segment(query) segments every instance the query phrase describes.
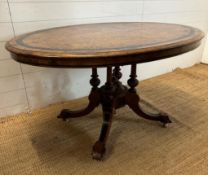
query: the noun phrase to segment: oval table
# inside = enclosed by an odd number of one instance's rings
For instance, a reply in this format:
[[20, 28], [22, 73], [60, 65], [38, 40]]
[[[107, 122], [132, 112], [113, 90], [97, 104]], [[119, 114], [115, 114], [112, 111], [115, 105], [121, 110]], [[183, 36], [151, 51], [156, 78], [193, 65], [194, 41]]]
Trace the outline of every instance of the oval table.
[[[90, 81], [92, 88], [89, 97], [89, 103], [86, 108], [79, 111], [72, 111], [68, 109], [63, 109], [58, 117], [64, 120], [71, 118], [80, 117], [88, 114], [100, 104], [101, 104], [103, 112], [103, 122], [99, 139], [94, 145], [92, 151], [93, 158], [100, 160], [104, 156], [106, 142], [108, 137], [112, 121], [113, 115], [116, 109], [127, 105], [139, 116], [149, 120], [158, 121], [165, 125], [172, 122], [166, 114], [149, 114], [144, 112], [139, 105], [140, 98], [136, 92], [136, 87], [138, 83], [136, 72], [136, 64], [158, 60], [181, 54], [193, 50], [199, 46], [204, 34], [198, 29], [186, 26], [173, 24], [155, 23], [123, 22], [121, 23], [111, 23], [89, 24], [78, 25], [61, 27], [37, 31], [19, 36], [6, 43], [6, 48], [11, 54], [13, 59], [19, 62], [37, 66], [68, 68], [92, 68], [92, 73]], [[130, 77], [128, 81], [128, 87], [122, 84], [119, 80], [122, 76], [120, 69], [124, 65], [131, 65]], [[107, 78], [106, 82], [103, 86], [99, 87], [100, 81], [97, 72], [97, 67], [107, 67]]]

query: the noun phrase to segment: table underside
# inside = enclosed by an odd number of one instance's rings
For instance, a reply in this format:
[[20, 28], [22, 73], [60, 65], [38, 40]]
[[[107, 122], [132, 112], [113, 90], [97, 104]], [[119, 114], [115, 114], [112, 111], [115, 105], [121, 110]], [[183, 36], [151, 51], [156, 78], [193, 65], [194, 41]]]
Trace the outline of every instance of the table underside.
[[105, 84], [99, 88], [100, 80], [99, 80], [96, 67], [92, 67], [92, 73], [90, 83], [92, 87], [91, 91], [89, 95], [89, 103], [86, 108], [78, 111], [72, 111], [68, 109], [63, 109], [58, 117], [64, 120], [71, 118], [81, 117], [86, 115], [93, 111], [97, 106], [101, 104], [103, 113], [103, 122], [100, 134], [98, 141], [94, 145], [92, 151], [92, 157], [95, 159], [100, 160], [103, 158], [106, 148], [106, 144], [107, 140], [110, 130], [112, 122], [113, 115], [114, 115], [117, 109], [127, 105], [139, 116], [146, 119], [161, 122], [165, 127], [169, 123], [171, 123], [171, 121], [167, 115], [159, 113], [160, 114], [151, 114], [144, 112], [141, 108], [139, 104], [140, 99], [137, 93], [135, 88], [138, 84], [136, 72], [136, 64], [131, 64], [131, 70], [130, 77], [128, 81], [129, 88], [123, 85], [119, 80], [122, 76], [122, 74], [120, 71], [120, 66], [115, 66], [113, 70], [111, 65], [107, 67], [107, 79]]

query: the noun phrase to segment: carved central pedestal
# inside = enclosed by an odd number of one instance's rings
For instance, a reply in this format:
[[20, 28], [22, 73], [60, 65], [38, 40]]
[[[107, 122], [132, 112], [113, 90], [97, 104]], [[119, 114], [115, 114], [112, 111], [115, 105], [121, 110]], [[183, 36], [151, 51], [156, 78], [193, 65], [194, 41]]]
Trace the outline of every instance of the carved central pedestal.
[[148, 114], [142, 111], [139, 105], [140, 99], [136, 92], [135, 88], [138, 84], [138, 80], [135, 78], [137, 77], [136, 72], [136, 64], [131, 64], [131, 70], [130, 78], [128, 81], [129, 88], [123, 85], [119, 80], [122, 76], [119, 66], [115, 66], [114, 70], [112, 72], [112, 66], [107, 66], [107, 79], [105, 84], [99, 88], [98, 87], [100, 83], [97, 72], [97, 68], [92, 68], [92, 74], [90, 82], [92, 86], [91, 92], [89, 96], [89, 102], [88, 106], [84, 109], [79, 111], [71, 111], [67, 109], [62, 110], [58, 118], [62, 118], [64, 120], [71, 118], [79, 117], [84, 116], [88, 114], [94, 110], [100, 103], [103, 111], [103, 122], [100, 134], [98, 141], [94, 144], [92, 152], [93, 159], [101, 160], [105, 152], [105, 147], [108, 135], [109, 135], [110, 129], [112, 122], [113, 115], [115, 112], [115, 110], [126, 105], [127, 105], [139, 116], [149, 120], [159, 121], [165, 126], [171, 122], [169, 118], [166, 114]]

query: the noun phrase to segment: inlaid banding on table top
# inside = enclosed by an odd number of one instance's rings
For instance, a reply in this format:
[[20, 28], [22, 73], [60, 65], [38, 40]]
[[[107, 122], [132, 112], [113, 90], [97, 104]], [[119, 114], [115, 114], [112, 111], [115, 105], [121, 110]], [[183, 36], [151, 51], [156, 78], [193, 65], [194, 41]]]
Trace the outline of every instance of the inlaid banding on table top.
[[[150, 23], [108, 23], [104, 24], [93, 24], [72, 26], [62, 27], [39, 31], [20, 36], [8, 42], [6, 48], [12, 53], [12, 58], [19, 62], [25, 63], [38, 66], [59, 67], [92, 67], [92, 73], [90, 81], [92, 87], [88, 97], [89, 101], [88, 105], [83, 109], [75, 111], [68, 109], [63, 109], [57, 117], [64, 120], [86, 116], [101, 104], [103, 113], [103, 121], [99, 137], [93, 146], [92, 151], [92, 155], [93, 159], [101, 160], [105, 154], [107, 141], [112, 123], [114, 115], [117, 109], [127, 106], [140, 117], [148, 120], [161, 122], [165, 127], [172, 122], [168, 115], [164, 113], [151, 114], [144, 112], [139, 104], [140, 98], [136, 91], [136, 86], [138, 85], [136, 65], [138, 63], [152, 61], [173, 56], [190, 51], [198, 47], [203, 36], [203, 32], [197, 29], [191, 27], [172, 24]], [[131, 64], [130, 77], [127, 82], [128, 86], [123, 85], [120, 80], [122, 76], [120, 65], [126, 65]], [[97, 67], [107, 67], [107, 73], [105, 85], [99, 86], [100, 80], [97, 71]]]
[[20, 49], [24, 49], [29, 51], [50, 52], [50, 54], [54, 52], [62, 52], [68, 54], [79, 54], [77, 55], [86, 54], [95, 54], [99, 56], [99, 52], [120, 52], [124, 51], [137, 52], [138, 50], [142, 51], [142, 49], [149, 49], [161, 46], [169, 46], [182, 43], [183, 41], [187, 41], [193, 39], [193, 36], [199, 36], [200, 32], [197, 29], [179, 25], [155, 23], [106, 23], [101, 24], [89, 24], [69, 26], [55, 28], [37, 31], [19, 37], [12, 41], [11, 42], [17, 50]]
[[94, 66], [101, 67], [109, 65], [125, 65], [135, 63], [140, 63], [158, 60], [177, 55], [190, 51], [198, 47], [204, 35], [200, 30], [192, 27], [174, 24], [135, 22], [123, 22], [119, 23], [106, 23], [86, 24], [61, 27], [37, 31], [19, 36], [7, 42], [6, 46], [7, 50], [11, 52], [12, 58], [19, 62], [34, 65], [49, 67], [90, 67]]

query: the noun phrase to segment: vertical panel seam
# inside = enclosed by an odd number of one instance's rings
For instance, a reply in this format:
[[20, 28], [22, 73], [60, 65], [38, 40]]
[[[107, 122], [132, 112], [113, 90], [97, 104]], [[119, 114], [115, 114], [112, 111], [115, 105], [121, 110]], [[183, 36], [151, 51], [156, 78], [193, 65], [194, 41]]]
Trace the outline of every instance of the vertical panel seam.
[[[28, 95], [27, 91], [26, 86], [24, 75], [22, 68], [22, 64], [20, 63], [19, 63], [21, 74], [21, 75], [23, 82], [24, 89], [27, 103], [27, 107], [28, 113], [30, 111], [30, 107]], [[9, 0], [7, 0], [7, 3], [9, 11], [10, 19], [12, 27], [14, 37], [15, 35], [16, 37], [16, 34], [13, 21], [11, 11]]]
[[144, 6], [145, 0], [142, 0], [142, 6], [141, 19], [142, 23], [144, 20]]

